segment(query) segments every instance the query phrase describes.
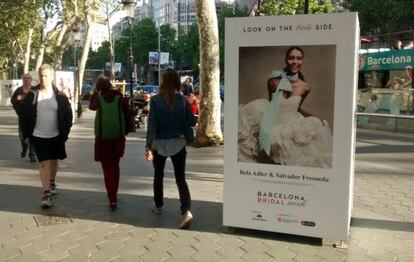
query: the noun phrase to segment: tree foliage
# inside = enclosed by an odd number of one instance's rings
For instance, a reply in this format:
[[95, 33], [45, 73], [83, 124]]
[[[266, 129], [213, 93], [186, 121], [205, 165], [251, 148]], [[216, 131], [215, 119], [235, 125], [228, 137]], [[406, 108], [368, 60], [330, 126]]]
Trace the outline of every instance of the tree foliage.
[[414, 14], [413, 1], [378, 0], [372, 0], [368, 1], [362, 0], [347, 0], [343, 6], [351, 11], [358, 12], [359, 16], [362, 34], [384, 34], [408, 30], [412, 30], [414, 27]]
[[[278, 0], [265, 0], [262, 4], [260, 12], [265, 15], [287, 15], [304, 14], [304, 2], [306, 1], [300, 0], [286, 0], [282, 1]], [[313, 14], [326, 13], [330, 13], [334, 11], [334, 7], [332, 5], [330, 0], [309, 0], [309, 13]]]
[[247, 8], [248, 7], [242, 8], [237, 4], [233, 5], [229, 4], [224, 4], [221, 9], [218, 19], [219, 40], [220, 50], [220, 71], [223, 76], [224, 74], [224, 62], [225, 52], [224, 48], [225, 38], [225, 20], [226, 18], [237, 17], [245, 17], [249, 16], [249, 14]]
[[199, 48], [199, 43], [198, 26], [195, 22], [195, 24], [189, 26], [187, 34], [183, 33], [179, 35], [175, 44], [173, 55], [173, 57], [176, 62], [176, 69], [188, 69], [196, 71], [198, 70], [199, 58], [200, 49]]
[[144, 65], [146, 69], [148, 66], [148, 53], [157, 51], [158, 47], [157, 40], [158, 36], [157, 29], [155, 23], [152, 19], [148, 18], [144, 18], [134, 25], [132, 34], [133, 44], [133, 50], [134, 62], [140, 65]]
[[[138, 67], [144, 70], [140, 72], [142, 78], [148, 78], [148, 72], [157, 69], [149, 67], [148, 60], [148, 56], [149, 52], [157, 52], [158, 48], [158, 29], [156, 26], [154, 21], [150, 18], [145, 18], [133, 24], [132, 31], [132, 42], [133, 62], [138, 65]], [[160, 26], [160, 38], [161, 52], [169, 52], [174, 59], [176, 42], [176, 31], [168, 24]], [[116, 62], [120, 62], [129, 68], [129, 29], [127, 28], [122, 32], [122, 36], [115, 42], [115, 56]]]
[[160, 27], [160, 39], [161, 51], [163, 52], [167, 52], [171, 53], [173, 50], [175, 45], [176, 39], [176, 30], [173, 28], [172, 28], [170, 24], [165, 24]]
[[[40, 1], [26, 0], [20, 1], [0, 1], [0, 9], [3, 13], [0, 17], [0, 39], [2, 40], [0, 43], [0, 68], [9, 68], [23, 61], [26, 50], [26, 45], [28, 38], [28, 32], [38, 26], [39, 26], [38, 13], [40, 6]], [[14, 74], [18, 74], [16, 70]]]
[[90, 50], [89, 52], [89, 56], [87, 61], [86, 68], [93, 69], [99, 69], [104, 68], [105, 64], [110, 61], [110, 50], [109, 41], [104, 41], [101, 46], [95, 51]]

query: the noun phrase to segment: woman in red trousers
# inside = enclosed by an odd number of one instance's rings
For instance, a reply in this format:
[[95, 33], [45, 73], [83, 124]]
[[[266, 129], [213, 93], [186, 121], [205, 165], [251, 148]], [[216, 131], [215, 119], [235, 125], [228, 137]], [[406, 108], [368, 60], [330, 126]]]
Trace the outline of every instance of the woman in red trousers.
[[[104, 176], [105, 185], [109, 202], [109, 207], [113, 212], [117, 207], [117, 196], [120, 174], [120, 168], [119, 166], [120, 160], [124, 153], [126, 136], [132, 128], [132, 113], [128, 104], [128, 100], [122, 94], [119, 90], [114, 89], [109, 79], [102, 76], [96, 80], [94, 92], [90, 98], [89, 110], [97, 110], [96, 118], [106, 112], [101, 109], [102, 104], [112, 103], [113, 101], [118, 100], [123, 113], [123, 120], [122, 132], [115, 138], [108, 138], [103, 136], [97, 135], [97, 119], [95, 119], [95, 161], [101, 162]], [[105, 131], [105, 127], [102, 126], [102, 131]]]

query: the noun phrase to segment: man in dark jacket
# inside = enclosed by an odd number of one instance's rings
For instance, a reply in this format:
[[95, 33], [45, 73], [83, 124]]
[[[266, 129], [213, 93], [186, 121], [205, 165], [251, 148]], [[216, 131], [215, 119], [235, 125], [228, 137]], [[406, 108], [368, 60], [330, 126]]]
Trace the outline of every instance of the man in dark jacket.
[[21, 111], [22, 103], [27, 94], [29, 93], [32, 88], [31, 81], [32, 83], [32, 78], [30, 74], [27, 73], [22, 76], [23, 85], [17, 88], [13, 94], [11, 100], [14, 109], [18, 117], [18, 124], [19, 136], [21, 143], [22, 148], [21, 157], [24, 158], [26, 157], [27, 151], [29, 148], [29, 157], [31, 162], [36, 162], [36, 159], [33, 144], [29, 141], [27, 144], [23, 138], [22, 123]]
[[71, 106], [67, 97], [52, 84], [54, 73], [53, 68], [47, 64], [43, 64], [38, 71], [40, 84], [28, 93], [22, 104], [23, 130], [23, 136], [25, 140], [31, 140], [33, 144], [39, 163], [39, 172], [43, 190], [43, 196], [41, 202], [41, 208], [47, 208], [51, 207], [51, 196], [58, 193], [55, 182], [58, 166], [58, 160], [62, 160], [67, 157], [65, 147], [65, 143], [68, 138], [73, 118]]

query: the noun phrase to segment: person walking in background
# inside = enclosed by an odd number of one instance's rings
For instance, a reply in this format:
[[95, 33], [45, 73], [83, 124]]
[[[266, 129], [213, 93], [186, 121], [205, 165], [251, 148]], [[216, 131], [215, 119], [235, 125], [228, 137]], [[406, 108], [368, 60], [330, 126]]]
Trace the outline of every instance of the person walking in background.
[[58, 90], [56, 86], [52, 84], [54, 73], [53, 69], [49, 64], [44, 64], [39, 67], [38, 73], [40, 84], [27, 94], [22, 104], [23, 128], [23, 136], [26, 142], [30, 140], [33, 144], [39, 163], [39, 174], [43, 189], [43, 196], [41, 202], [41, 208], [48, 208], [52, 206], [51, 195], [56, 195], [58, 192], [55, 181], [58, 169], [58, 160], [64, 160], [67, 156], [65, 146], [72, 124], [72, 110], [68, 99], [64, 93]]
[[404, 48], [405, 49], [413, 49], [414, 48], [414, 44], [413, 40], [409, 40], [408, 43]]
[[117, 207], [117, 194], [119, 185], [120, 173], [120, 168], [119, 166], [120, 160], [124, 153], [126, 136], [132, 128], [133, 124], [132, 119], [132, 113], [129, 107], [127, 99], [123, 97], [122, 93], [118, 90], [113, 88], [109, 79], [100, 75], [95, 84], [95, 89], [90, 99], [89, 109], [97, 111], [95, 119], [95, 161], [100, 161], [103, 171], [105, 185], [109, 202], [109, 207], [113, 212]]
[[191, 107], [193, 115], [198, 117], [199, 113], [198, 100], [195, 94], [190, 94], [189, 98], [188, 96], [188, 101]]
[[151, 98], [147, 132], [145, 157], [148, 161], [152, 161], [154, 168], [154, 182], [153, 186], [154, 192], [154, 203], [153, 212], [161, 215], [163, 204], [163, 187], [164, 169], [167, 157], [171, 158], [174, 169], [175, 178], [178, 189], [181, 206], [182, 221], [178, 228], [185, 229], [189, 227], [193, 218], [191, 211], [191, 199], [189, 189], [185, 178], [186, 150], [186, 142], [194, 138], [191, 127], [196, 124], [196, 119], [192, 113], [191, 108], [185, 97], [180, 94], [181, 85], [179, 76], [175, 70], [171, 69], [167, 69], [163, 74], [159, 93]]
[[11, 100], [14, 109], [18, 117], [18, 124], [19, 136], [22, 148], [21, 157], [25, 158], [29, 149], [29, 157], [31, 162], [36, 162], [36, 159], [33, 145], [30, 140], [26, 142], [23, 138], [22, 123], [22, 116], [21, 118], [22, 110], [22, 103], [27, 94], [29, 93], [32, 88], [31, 81], [32, 83], [32, 78], [30, 74], [27, 73], [22, 76], [23, 85], [17, 88], [13, 94]]
[[398, 39], [397, 39], [395, 43], [394, 44], [394, 45], [392, 49], [395, 50], [401, 50], [402, 48], [402, 40]]
[[194, 94], [194, 90], [192, 82], [192, 79], [189, 77], [188, 77], [183, 84], [183, 89], [182, 91], [183, 95], [188, 97], [189, 96], [192, 94]]

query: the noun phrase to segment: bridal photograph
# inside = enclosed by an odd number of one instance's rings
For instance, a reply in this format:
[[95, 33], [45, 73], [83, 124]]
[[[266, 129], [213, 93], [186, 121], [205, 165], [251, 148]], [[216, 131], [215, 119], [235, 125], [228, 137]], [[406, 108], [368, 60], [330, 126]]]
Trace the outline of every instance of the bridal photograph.
[[334, 111], [336, 45], [299, 46], [293, 45], [291, 46], [257, 47], [239, 47], [239, 97], [238, 120], [238, 161], [293, 166], [323, 168], [332, 168], [332, 163]]

